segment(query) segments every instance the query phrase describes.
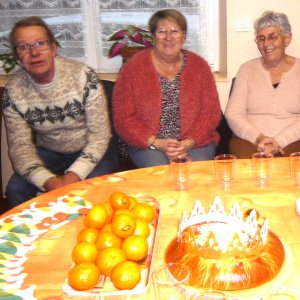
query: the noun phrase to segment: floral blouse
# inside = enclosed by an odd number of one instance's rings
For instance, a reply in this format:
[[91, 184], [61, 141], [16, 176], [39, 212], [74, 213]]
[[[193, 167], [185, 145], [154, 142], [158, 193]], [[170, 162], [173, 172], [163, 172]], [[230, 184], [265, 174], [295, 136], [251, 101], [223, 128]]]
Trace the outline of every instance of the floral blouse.
[[183, 52], [183, 63], [179, 71], [176, 75], [174, 79], [169, 81], [166, 77], [159, 75], [159, 79], [162, 92], [162, 111], [160, 119], [160, 123], [158, 135], [157, 134], [158, 138], [171, 138], [179, 140], [181, 139], [181, 129], [180, 106], [180, 98], [179, 100], [180, 92], [180, 77], [183, 70], [186, 64], [186, 54], [187, 53]]

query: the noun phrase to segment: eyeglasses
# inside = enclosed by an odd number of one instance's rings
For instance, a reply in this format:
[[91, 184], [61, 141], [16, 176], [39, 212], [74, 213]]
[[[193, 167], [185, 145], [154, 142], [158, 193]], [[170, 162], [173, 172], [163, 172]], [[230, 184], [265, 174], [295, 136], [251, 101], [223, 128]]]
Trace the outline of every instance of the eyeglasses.
[[49, 41], [50, 40], [46, 40], [44, 41], [37, 41], [31, 44], [27, 43], [26, 44], [22, 44], [18, 45], [15, 47], [19, 55], [23, 55], [27, 53], [31, 50], [31, 48], [35, 49], [37, 51], [44, 51], [48, 49]]
[[178, 29], [174, 28], [169, 29], [171, 30], [166, 30], [165, 28], [161, 28], [161, 29], [156, 30], [156, 32], [155, 32], [157, 37], [161, 38], [165, 38], [169, 32], [170, 36], [171, 34], [171, 37], [178, 38], [182, 33], [182, 31]]
[[275, 43], [278, 39], [280, 35], [281, 34], [275, 33], [271, 33], [266, 36], [262, 35], [260, 35], [256, 36], [256, 37], [254, 41], [259, 45], [261, 45], [265, 43], [267, 39], [268, 42]]

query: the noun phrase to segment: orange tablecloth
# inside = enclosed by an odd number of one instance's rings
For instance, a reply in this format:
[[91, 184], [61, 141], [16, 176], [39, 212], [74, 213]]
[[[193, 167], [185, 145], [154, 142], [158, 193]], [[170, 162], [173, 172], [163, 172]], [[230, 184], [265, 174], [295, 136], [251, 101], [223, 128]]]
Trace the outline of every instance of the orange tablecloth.
[[[251, 173], [251, 161], [247, 159], [237, 161], [237, 168], [236, 177], [230, 189], [225, 192], [215, 180], [213, 161], [195, 162], [191, 164], [191, 185], [189, 190], [181, 192], [173, 190], [170, 180], [169, 170], [168, 166], [155, 167], [124, 172], [96, 178], [76, 183], [48, 193], [43, 194], [9, 211], [1, 216], [0, 244], [1, 278], [0, 298], [7, 294], [19, 295], [20, 299], [74, 299], [63, 291], [63, 287], [67, 273], [71, 265], [71, 252], [76, 240], [76, 234], [83, 225], [81, 217], [76, 217], [86, 209], [78, 199], [83, 199], [88, 203], [93, 204], [108, 200], [109, 195], [115, 191], [120, 191], [138, 198], [155, 198], [160, 204], [160, 217], [153, 265], [163, 262], [164, 250], [176, 234], [178, 224], [184, 210], [189, 214], [196, 200], [199, 199], [206, 210], [208, 209], [217, 195], [221, 198], [226, 210], [230, 209], [234, 202], [238, 201], [242, 209], [254, 208], [259, 212], [260, 216], [268, 219], [270, 229], [279, 236], [284, 243], [288, 253], [288, 267], [283, 276], [264, 286], [254, 290], [227, 294], [234, 299], [254, 299], [276, 284], [288, 288], [299, 289], [300, 275], [300, 218], [295, 209], [295, 200], [300, 194], [300, 189], [294, 185], [289, 173], [289, 163], [287, 158], [274, 158], [272, 176], [270, 183], [267, 187], [261, 188], [257, 187]], [[124, 298], [154, 299], [152, 287], [139, 296], [125, 296]], [[11, 231], [16, 232], [15, 237], [11, 242], [4, 238]], [[27, 232], [28, 240], [16, 241], [17, 237], [23, 236]], [[103, 299], [99, 294], [85, 299]], [[60, 206], [56, 207], [57, 199], [62, 199]], [[30, 238], [36, 231], [38, 238]], [[111, 299], [120, 299], [115, 297], [105, 297]], [[14, 219], [15, 225], [11, 225]]]

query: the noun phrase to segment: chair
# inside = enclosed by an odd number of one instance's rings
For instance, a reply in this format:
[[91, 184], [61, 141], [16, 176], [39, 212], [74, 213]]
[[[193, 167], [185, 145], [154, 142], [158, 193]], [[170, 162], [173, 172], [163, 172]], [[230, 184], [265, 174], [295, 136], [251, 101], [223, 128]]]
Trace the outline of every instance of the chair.
[[232, 134], [232, 132], [229, 126], [228, 125], [225, 117], [223, 113], [222, 116], [222, 117], [220, 122], [217, 128], [217, 130], [220, 136], [220, 140], [216, 148], [216, 155], [229, 153], [229, 144]]
[[[0, 154], [0, 215], [9, 209], [9, 206], [7, 200], [3, 194], [2, 177], [2, 160], [1, 151]], [[0, 149], [2, 149], [2, 111], [2, 107], [1, 105], [0, 118]], [[3, 87], [0, 87], [0, 99], [1, 101], [4, 89]]]
[[[229, 146], [230, 140], [232, 136], [232, 132], [228, 124], [224, 115], [223, 113], [222, 116], [222, 117], [220, 122], [217, 128], [217, 130], [220, 135], [220, 139], [219, 143], [216, 148], [216, 155], [229, 153]], [[229, 95], [230, 97], [234, 84], [235, 78], [233, 78], [232, 81], [230, 90]]]
[[[127, 147], [128, 147], [126, 143], [119, 137], [115, 130], [114, 126], [112, 126], [112, 136], [111, 142], [115, 148], [116, 146], [117, 148], [119, 164], [119, 171], [134, 169], [135, 167], [128, 154]], [[101, 82], [103, 86], [108, 100], [110, 119], [112, 125], [113, 125], [113, 118], [112, 113], [113, 115], [112, 106], [112, 95], [115, 82], [107, 80], [101, 80]]]

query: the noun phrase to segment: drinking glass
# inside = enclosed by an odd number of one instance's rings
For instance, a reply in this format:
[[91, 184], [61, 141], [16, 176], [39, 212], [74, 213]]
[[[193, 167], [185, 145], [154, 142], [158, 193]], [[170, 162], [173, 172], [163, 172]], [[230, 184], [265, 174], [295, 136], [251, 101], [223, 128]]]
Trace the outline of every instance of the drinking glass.
[[229, 186], [230, 182], [234, 179], [235, 171], [236, 156], [229, 154], [223, 154], [215, 156], [214, 160], [215, 166], [215, 171], [216, 179], [221, 182], [223, 188], [227, 189]]
[[227, 299], [225, 294], [223, 292], [215, 290], [200, 290], [200, 291], [193, 295], [190, 299], [191, 300], [225, 300]]
[[189, 282], [190, 272], [188, 266], [178, 263], [168, 263], [156, 268], [152, 273], [155, 291], [155, 299], [164, 300], [187, 300], [187, 292], [185, 286]]
[[290, 168], [290, 172], [291, 176], [293, 179], [296, 186], [300, 187], [300, 152], [294, 152], [289, 155]]
[[170, 168], [172, 181], [175, 189], [178, 190], [185, 190], [189, 188], [189, 177], [190, 169], [189, 171], [191, 159], [189, 155], [185, 154], [186, 155], [180, 155], [169, 160], [170, 164]]
[[263, 152], [258, 152], [253, 154], [252, 155], [252, 169], [254, 178], [257, 180], [257, 185], [261, 187], [262, 187], [266, 186], [269, 180], [270, 180], [272, 168], [272, 161], [273, 155], [271, 154], [267, 154]]
[[277, 290], [268, 294], [267, 296], [262, 299], [266, 300], [295, 300], [297, 299], [297, 295], [291, 290], [292, 291], [288, 290], [281, 289]]

